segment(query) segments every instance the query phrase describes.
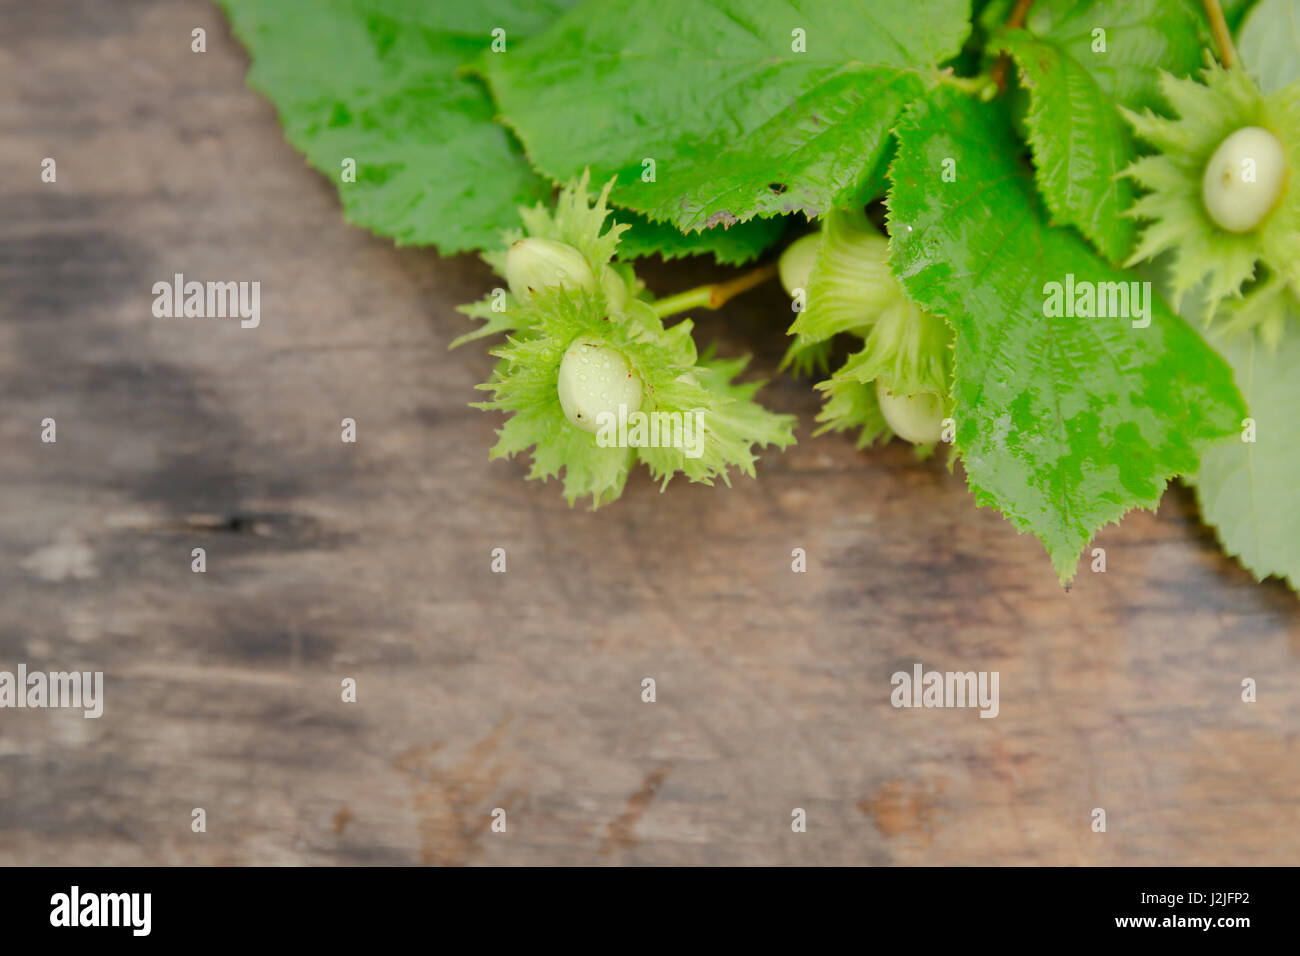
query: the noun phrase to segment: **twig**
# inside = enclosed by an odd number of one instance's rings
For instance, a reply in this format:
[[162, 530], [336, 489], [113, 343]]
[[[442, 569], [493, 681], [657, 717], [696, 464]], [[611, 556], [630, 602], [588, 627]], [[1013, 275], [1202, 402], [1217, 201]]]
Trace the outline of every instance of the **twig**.
[[701, 286], [650, 303], [660, 318], [695, 308], [718, 309], [733, 297], [751, 289], [777, 275], [778, 263], [772, 262], [728, 281]]
[[1224, 68], [1231, 68], [1237, 59], [1235, 48], [1219, 0], [1201, 0], [1209, 22], [1219, 53], [1219, 58]]

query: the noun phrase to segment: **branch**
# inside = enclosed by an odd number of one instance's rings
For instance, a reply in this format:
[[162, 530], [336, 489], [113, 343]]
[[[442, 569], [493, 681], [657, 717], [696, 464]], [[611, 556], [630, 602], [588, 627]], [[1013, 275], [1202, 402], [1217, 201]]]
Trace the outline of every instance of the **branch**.
[[657, 315], [662, 318], [694, 308], [718, 309], [733, 297], [751, 289], [777, 275], [778, 264], [774, 262], [727, 281], [698, 287], [651, 303]]
[[1219, 54], [1220, 61], [1225, 68], [1231, 68], [1237, 60], [1235, 48], [1219, 0], [1202, 0], [1203, 7], [1208, 18]]

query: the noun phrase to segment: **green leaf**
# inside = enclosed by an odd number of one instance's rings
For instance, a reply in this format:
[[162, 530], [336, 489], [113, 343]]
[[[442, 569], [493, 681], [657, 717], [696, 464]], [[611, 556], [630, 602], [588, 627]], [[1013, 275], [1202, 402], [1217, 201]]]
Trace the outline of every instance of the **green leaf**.
[[1300, 590], [1300, 455], [1300, 435], [1295, 416], [1300, 404], [1300, 338], [1292, 336], [1283, 340], [1276, 351], [1270, 351], [1254, 333], [1214, 342], [1234, 370], [1255, 425], [1254, 443], [1242, 440], [1241, 434], [1213, 446], [1204, 455], [1194, 485], [1204, 521], [1214, 526], [1226, 553], [1236, 556], [1260, 581], [1271, 574], [1286, 579], [1292, 588]]
[[1256, 77], [1262, 93], [1269, 94], [1300, 78], [1300, 0], [1262, 0], [1251, 11], [1242, 25], [1236, 43], [1237, 50], [1248, 71]]
[[[494, 28], [505, 29], [507, 50], [557, 16], [569, 0], [479, 0], [466, 4], [395, 0], [221, 0], [235, 33], [251, 53], [249, 84], [266, 95], [278, 109], [287, 139], [305, 154], [310, 163], [338, 185], [347, 220], [405, 244], [435, 244], [443, 254], [497, 245], [500, 230], [518, 224], [516, 207], [551, 196], [551, 185], [531, 170], [508, 131], [494, 120], [495, 108], [482, 84], [455, 71], [490, 48]], [[343, 161], [356, 160], [356, 182], [342, 182]]]
[[654, 222], [639, 213], [615, 208], [614, 215], [617, 222], [630, 224], [632, 228], [620, 240], [619, 255], [625, 259], [641, 258], [657, 254], [667, 261], [691, 255], [711, 254], [719, 265], [741, 265], [751, 261], [781, 239], [789, 220], [783, 217], [752, 220], [727, 227], [719, 226], [697, 232], [683, 233], [670, 223]]
[[[1075, 279], [1095, 283], [1132, 281], [1137, 277], [1108, 267], [1073, 231], [1050, 227], [1029, 174], [1009, 146], [1013, 131], [999, 104], [980, 104], [947, 89], [910, 108], [901, 126], [889, 200], [893, 270], [917, 304], [946, 319], [955, 332], [953, 393], [958, 445], [977, 503], [999, 507], [1019, 530], [1034, 533], [1044, 544], [1062, 581], [1072, 578], [1081, 551], [1096, 531], [1134, 507], [1155, 508], [1170, 475], [1195, 472], [1201, 451], [1212, 441], [1234, 430], [1244, 412], [1228, 366], [1181, 320], [1148, 291], [1150, 327], [1134, 329], [1131, 318], [1050, 318], [1045, 303], [1047, 284]], [[943, 182], [944, 159], [956, 158], [957, 181]]]
[[[1133, 246], [1136, 224], [1121, 214], [1133, 203], [1134, 187], [1129, 180], [1115, 178], [1137, 155], [1132, 134], [1114, 104], [1118, 103], [1135, 110], [1159, 104], [1158, 68], [1180, 76], [1197, 69], [1202, 58], [1197, 20], [1181, 5], [1163, 0], [1108, 0], [1090, 3], [1057, 0], [1035, 4], [1024, 30], [1008, 30], [995, 43], [1012, 54], [1020, 66], [1022, 82], [1032, 95], [1026, 120], [1037, 167], [1037, 182], [1057, 223], [1077, 227], [1113, 263], [1125, 258]], [[1104, 48], [1093, 32], [1104, 28]]]
[[[1256, 4], [1257, 0], [1222, 0], [1221, 5], [1227, 24], [1231, 30], [1236, 30], [1252, 6]], [[1191, 5], [1203, 14], [1204, 8], [1202, 0], [1184, 0], [1184, 3]]]
[[[589, 0], [507, 55], [488, 57], [481, 63], [508, 123], [515, 129], [537, 168], [555, 180], [568, 179], [589, 164], [596, 180], [619, 176], [614, 202], [688, 231], [796, 211], [815, 217], [840, 200], [862, 196], [887, 149], [890, 130], [904, 104], [921, 93], [936, 64], [957, 52], [969, 28], [969, 0], [915, 0], [906, 4], [845, 4], [839, 0], [712, 0]], [[646, 160], [654, 160], [655, 177], [645, 183]], [[801, 30], [807, 52], [795, 52]]]

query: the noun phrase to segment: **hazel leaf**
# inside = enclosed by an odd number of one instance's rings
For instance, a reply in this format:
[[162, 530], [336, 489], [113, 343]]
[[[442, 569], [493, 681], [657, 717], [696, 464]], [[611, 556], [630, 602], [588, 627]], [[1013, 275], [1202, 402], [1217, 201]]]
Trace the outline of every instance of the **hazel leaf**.
[[[978, 504], [997, 506], [1018, 529], [1042, 540], [1063, 583], [1074, 577], [1079, 554], [1097, 530], [1134, 508], [1155, 508], [1170, 476], [1195, 472], [1201, 453], [1215, 440], [1236, 430], [1245, 411], [1227, 364], [1146, 286], [1147, 327], [1139, 309], [1107, 310], [1111, 317], [1054, 317], [1046, 301], [1052, 283], [1129, 283], [1137, 277], [1110, 267], [1073, 231], [1051, 226], [1028, 171], [1006, 146], [1012, 136], [1010, 121], [999, 104], [979, 104], [951, 90], [941, 90], [910, 107], [898, 131], [900, 142], [889, 197], [892, 269], [913, 301], [947, 321], [955, 333], [953, 396], [957, 446]], [[943, 159], [955, 157], [960, 172], [954, 183], [942, 180]]]
[[1243, 21], [1236, 43], [1237, 50], [1247, 68], [1257, 79], [1262, 93], [1270, 94], [1300, 78], [1300, 0], [1260, 0]]
[[[517, 224], [517, 207], [550, 197], [552, 185], [531, 169], [508, 131], [494, 120], [495, 107], [480, 81], [458, 74], [458, 69], [490, 48], [494, 28], [504, 30], [507, 49], [554, 18], [569, 4], [564, 0], [481, 0], [469, 4], [366, 0], [221, 0], [234, 32], [251, 54], [248, 84], [266, 95], [277, 108], [286, 138], [338, 187], [347, 220], [404, 244], [432, 244], [445, 254], [497, 245], [500, 231]], [[345, 180], [345, 160], [355, 162], [355, 181]]]
[[666, 261], [694, 255], [711, 255], [719, 265], [743, 265], [755, 259], [764, 251], [778, 242], [785, 231], [789, 220], [785, 217], [756, 219], [726, 227], [721, 226], [688, 233], [682, 232], [670, 223], [651, 221], [639, 213], [617, 208], [612, 211], [618, 223], [628, 223], [632, 228], [622, 237], [619, 247], [619, 256], [624, 259], [636, 259], [658, 254]]
[[1057, 0], [1034, 4], [1025, 29], [1004, 31], [994, 43], [1015, 57], [1032, 102], [1025, 120], [1037, 170], [1037, 182], [1056, 223], [1075, 226], [1112, 262], [1122, 261], [1132, 249], [1137, 225], [1123, 214], [1133, 203], [1134, 184], [1117, 176], [1137, 155], [1133, 136], [1115, 104], [1136, 110], [1159, 104], [1158, 70], [1185, 76], [1201, 64], [1201, 49], [1197, 20], [1186, 6], [1164, 0], [1106, 0], [1085, 4]]
[[939, 63], [958, 52], [969, 29], [969, 0], [918, 0], [905, 4], [857, 4], [849, 11], [840, 0], [715, 0], [706, 4], [684, 0], [588, 0], [507, 55], [485, 57], [480, 63], [508, 123], [518, 134], [535, 166], [554, 180], [565, 180], [590, 165], [596, 181], [618, 176], [614, 202], [688, 231], [792, 212], [813, 216], [866, 194], [888, 148], [890, 130], [906, 103], [922, 93]]
[[1217, 349], [1232, 366], [1249, 409], [1250, 423], [1243, 422], [1238, 434], [1215, 445], [1204, 454], [1195, 482], [1197, 498], [1204, 521], [1215, 527], [1225, 552], [1234, 556], [1260, 580], [1272, 575], [1285, 579], [1292, 588], [1300, 591], [1300, 480], [1300, 429], [1296, 426], [1295, 410], [1300, 407], [1300, 337], [1286, 337], [1272, 350], [1256, 334], [1214, 339]]

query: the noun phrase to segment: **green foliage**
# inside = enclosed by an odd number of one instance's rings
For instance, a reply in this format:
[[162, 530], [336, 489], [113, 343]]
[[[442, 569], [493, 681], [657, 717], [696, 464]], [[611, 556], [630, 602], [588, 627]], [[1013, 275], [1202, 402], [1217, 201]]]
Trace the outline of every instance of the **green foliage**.
[[[957, 336], [953, 390], [957, 443], [977, 502], [999, 507], [1020, 531], [1032, 532], [1044, 543], [1063, 582], [1073, 577], [1079, 554], [1095, 532], [1134, 507], [1154, 508], [1170, 476], [1195, 471], [1200, 451], [1213, 440], [1236, 429], [1243, 410], [1228, 368], [1183, 321], [1156, 299], [1148, 328], [1133, 328], [1130, 318], [1051, 318], [1045, 312], [1046, 286], [1072, 276], [1095, 283], [1128, 281], [1132, 278], [1106, 265], [1072, 232], [1050, 226], [1029, 174], [1003, 147], [1012, 133], [1003, 111], [948, 90], [913, 106], [899, 130], [900, 147], [889, 198], [894, 270], [912, 300], [948, 321]], [[941, 181], [944, 159], [956, 158], [957, 181]]]
[[[532, 171], [508, 132], [492, 121], [495, 108], [483, 85], [456, 72], [488, 48], [494, 27], [521, 39], [555, 17], [566, 4], [563, 0], [496, 0], [466, 4], [368, 0], [221, 0], [235, 31], [253, 58], [247, 82], [275, 103], [288, 140], [306, 155], [310, 163], [337, 184], [348, 221], [408, 244], [434, 244], [445, 254], [495, 245], [500, 230], [517, 224], [516, 206], [550, 196], [551, 185]], [[356, 182], [342, 182], [342, 162], [349, 157], [356, 162]]]
[[1247, 68], [1257, 79], [1261, 90], [1265, 94], [1273, 93], [1300, 78], [1300, 0], [1259, 0], [1245, 18], [1236, 41], [1237, 49]]
[[1300, 337], [1290, 337], [1271, 350], [1256, 334], [1214, 341], [1224, 357], [1232, 366], [1254, 424], [1253, 442], [1243, 440], [1245, 429], [1209, 449], [1204, 455], [1195, 481], [1198, 501], [1205, 521], [1215, 527], [1226, 552], [1237, 557], [1260, 580], [1272, 574], [1285, 579], [1294, 588], [1300, 589], [1300, 454], [1300, 432], [1294, 415], [1300, 406]]
[[[305, 154], [310, 163], [337, 185], [347, 220], [404, 244], [432, 244], [445, 254], [496, 247], [501, 231], [517, 227], [517, 206], [550, 199], [553, 184], [535, 172], [511, 134], [496, 120], [497, 108], [481, 81], [465, 74], [469, 64], [483, 56], [507, 56], [528, 36], [556, 18], [574, 0], [477, 0], [466, 5], [415, 0], [220, 0], [252, 60], [248, 81], [276, 105], [288, 140]], [[623, 251], [630, 258], [660, 253], [668, 258], [711, 253], [722, 265], [748, 262], [778, 239], [785, 224], [778, 219], [735, 230], [714, 229], [686, 234], [630, 213], [623, 218], [642, 227]], [[505, 53], [490, 53], [494, 30], [504, 30]], [[356, 182], [342, 181], [344, 159], [356, 160]]]
[[[1272, 275], [1229, 312], [1229, 323], [1209, 339], [1232, 367], [1254, 426], [1214, 445], [1203, 456], [1194, 483], [1203, 520], [1214, 527], [1225, 552], [1238, 558], [1259, 580], [1275, 575], [1300, 591], [1300, 451], [1300, 433], [1295, 424], [1294, 408], [1300, 407], [1300, 338], [1294, 333], [1300, 321], [1294, 294], [1282, 288], [1281, 279]], [[1300, 0], [1262, 0], [1247, 15], [1237, 38], [1237, 50], [1249, 72], [1257, 78], [1262, 95], [1273, 95], [1300, 80]], [[1290, 335], [1284, 335], [1284, 325], [1290, 325]], [[1277, 320], [1289, 311], [1286, 323]]]
[[631, 224], [631, 229], [622, 239], [619, 250], [620, 256], [629, 260], [657, 254], [667, 261], [690, 255], [711, 254], [719, 265], [742, 265], [755, 259], [764, 251], [778, 242], [785, 231], [788, 221], [785, 217], [752, 220], [727, 227], [721, 226], [685, 234], [669, 223], [654, 222], [635, 212], [620, 209], [615, 211], [617, 222]]
[[[754, 472], [758, 448], [791, 444], [794, 421], [752, 401], [760, 383], [735, 383], [746, 362], [697, 352], [690, 319], [664, 324], [688, 302], [716, 306], [717, 285], [656, 301], [630, 260], [705, 254], [728, 266], [770, 256], [802, 216], [820, 235], [782, 263], [782, 282], [807, 288], [782, 367], [816, 379], [824, 398], [817, 432], [854, 431], [860, 448], [900, 431], [929, 443], [937, 408], [956, 421], [956, 444], [975, 497], [1042, 541], [1062, 582], [1095, 532], [1133, 508], [1154, 508], [1171, 476], [1195, 476], [1202, 510], [1229, 550], [1258, 576], [1277, 575], [1300, 587], [1300, 509], [1291, 414], [1299, 398], [1300, 224], [1300, 0], [1225, 0], [1244, 69], [1222, 70], [1201, 0], [1035, 0], [1020, 26], [1007, 26], [1017, 0], [970, 0], [529, 0], [484, 0], [468, 5], [409, 0], [220, 0], [252, 58], [249, 81], [276, 105], [288, 140], [338, 186], [347, 219], [403, 243], [433, 244], [445, 253], [477, 249], [504, 281], [462, 312], [482, 322], [452, 345], [496, 337], [496, 364], [479, 407], [507, 413], [492, 457], [530, 453], [532, 478], [563, 480], [565, 498], [598, 506], [617, 498], [638, 461], [663, 485], [676, 475], [705, 483]], [[1203, 183], [1207, 160], [1228, 135], [1250, 124], [1269, 130], [1287, 158], [1286, 188], [1260, 194], [1259, 219], [1236, 225]], [[611, 396], [640, 396], [643, 411], [702, 415], [704, 439], [697, 456], [680, 447], [615, 447], [584, 428]], [[1209, 343], [1148, 290], [1123, 314], [1065, 313], [1049, 303], [1054, 286], [1143, 283], [1140, 261], [1168, 271], [1173, 306], [1219, 322]], [[572, 360], [563, 375], [573, 422], [560, 404], [560, 366], [580, 346], [601, 357], [604, 379]], [[887, 193], [888, 237], [863, 208]], [[1256, 424], [1257, 442], [1239, 440], [1246, 411], [1234, 372]], [[910, 428], [899, 410], [926, 406], [926, 428]], [[847, 361], [832, 368], [844, 342], [856, 339]], [[604, 187], [590, 196], [588, 169]], [[340, 174], [355, 159], [355, 183]], [[774, 311], [791, 302], [773, 291]]]
[[[849, 8], [837, 0], [817, 0], [793, 5], [783, 0], [587, 0], [510, 55], [485, 58], [481, 66], [509, 124], [516, 131], [538, 169], [555, 179], [570, 178], [589, 165], [597, 178], [618, 177], [618, 203], [688, 231], [792, 212], [818, 216], [835, 204], [858, 198], [887, 151], [890, 128], [907, 102], [922, 92], [934, 65], [957, 53], [969, 29], [967, 0], [917, 0], [904, 4], [862, 4]], [[655, 163], [654, 181], [643, 181], [647, 159]], [[807, 50], [798, 51], [800, 30]]]
[[1116, 105], [1136, 110], [1159, 104], [1158, 70], [1184, 76], [1200, 64], [1202, 52], [1196, 18], [1184, 7], [1166, 0], [1101, 0], [1092, 4], [1065, 0], [1041, 0], [1033, 6], [1024, 29], [1004, 31], [996, 42], [1015, 57], [1032, 101], [1026, 120], [1037, 169], [1037, 183], [1057, 223], [1076, 226], [1112, 263], [1124, 259], [1132, 249], [1135, 226], [1123, 214], [1133, 201], [1133, 185], [1117, 176], [1137, 155], [1133, 138]]

